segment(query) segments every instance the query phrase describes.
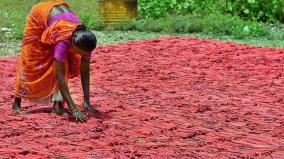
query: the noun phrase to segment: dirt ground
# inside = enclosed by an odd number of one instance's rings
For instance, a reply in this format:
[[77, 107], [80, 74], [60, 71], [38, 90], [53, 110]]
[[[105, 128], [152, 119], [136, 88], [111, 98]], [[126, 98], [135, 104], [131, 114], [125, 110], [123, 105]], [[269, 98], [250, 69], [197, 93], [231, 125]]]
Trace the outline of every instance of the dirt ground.
[[[0, 59], [0, 78], [1, 82], [0, 111], [0, 158], [127, 158], [194, 158], [198, 159], [219, 158], [264, 158], [283, 159], [284, 149], [284, 102], [283, 98], [284, 86], [284, 49], [257, 47], [229, 42], [224, 42], [191, 38], [172, 37], [138, 41], [99, 47], [92, 57], [91, 71], [91, 101], [104, 115], [102, 119], [98, 119], [89, 114], [89, 120], [85, 123], [78, 123], [73, 121], [68, 117], [59, 117], [50, 113], [52, 104], [41, 104], [25, 101], [22, 106], [32, 114], [26, 115], [15, 115], [11, 110], [17, 65], [17, 57], [6, 57]], [[79, 105], [82, 101], [82, 96], [79, 79], [72, 79], [69, 84], [73, 97]]]

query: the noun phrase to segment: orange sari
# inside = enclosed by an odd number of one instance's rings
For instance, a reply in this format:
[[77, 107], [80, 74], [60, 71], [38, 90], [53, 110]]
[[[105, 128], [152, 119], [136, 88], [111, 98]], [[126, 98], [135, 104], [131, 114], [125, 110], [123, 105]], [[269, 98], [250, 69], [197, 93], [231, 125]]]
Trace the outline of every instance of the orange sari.
[[[49, 2], [43, 2], [38, 4], [34, 6], [28, 16], [25, 28], [23, 37], [21, 53], [19, 61], [16, 82], [16, 87], [15, 96], [21, 98], [38, 100], [39, 99], [45, 99], [51, 96], [54, 92], [58, 90], [57, 82], [55, 74], [54, 58], [53, 54], [54, 48], [57, 43], [62, 40], [71, 39], [73, 32], [79, 24], [70, 21], [64, 20], [60, 20], [55, 22], [49, 26], [47, 25], [49, 13], [54, 6], [61, 5], [63, 4], [69, 7], [69, 5], [62, 1], [53, 1]], [[77, 54], [71, 46], [68, 53], [68, 60], [65, 61], [66, 67], [66, 80], [70, 77], [78, 76], [80, 71], [80, 55]], [[74, 66], [70, 70], [69, 66]]]

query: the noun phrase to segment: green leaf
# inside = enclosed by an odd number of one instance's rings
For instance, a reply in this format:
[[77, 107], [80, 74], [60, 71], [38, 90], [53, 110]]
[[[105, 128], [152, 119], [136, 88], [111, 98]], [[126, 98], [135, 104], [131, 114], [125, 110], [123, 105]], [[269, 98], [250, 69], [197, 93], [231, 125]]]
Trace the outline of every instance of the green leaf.
[[244, 12], [245, 14], [249, 14], [250, 13], [249, 9], [245, 9]]
[[253, 0], [246, 0], [249, 2], [247, 3], [253, 4], [257, 1]]

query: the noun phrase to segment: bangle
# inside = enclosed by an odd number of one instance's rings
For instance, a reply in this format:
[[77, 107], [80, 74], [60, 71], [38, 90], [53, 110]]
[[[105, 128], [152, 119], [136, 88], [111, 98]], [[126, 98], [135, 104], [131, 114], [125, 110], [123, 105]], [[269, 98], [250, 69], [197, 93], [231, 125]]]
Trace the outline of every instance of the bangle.
[[72, 114], [73, 113], [80, 111], [76, 108], [72, 110]]

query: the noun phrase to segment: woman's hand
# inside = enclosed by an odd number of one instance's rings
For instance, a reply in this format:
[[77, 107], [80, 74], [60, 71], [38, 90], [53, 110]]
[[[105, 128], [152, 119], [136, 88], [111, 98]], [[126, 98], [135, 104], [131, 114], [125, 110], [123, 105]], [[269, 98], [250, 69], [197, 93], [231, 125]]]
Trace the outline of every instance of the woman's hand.
[[77, 121], [78, 120], [82, 122], [87, 120], [88, 119], [86, 115], [79, 110], [77, 109], [73, 110], [72, 111], [72, 115], [75, 119]]

